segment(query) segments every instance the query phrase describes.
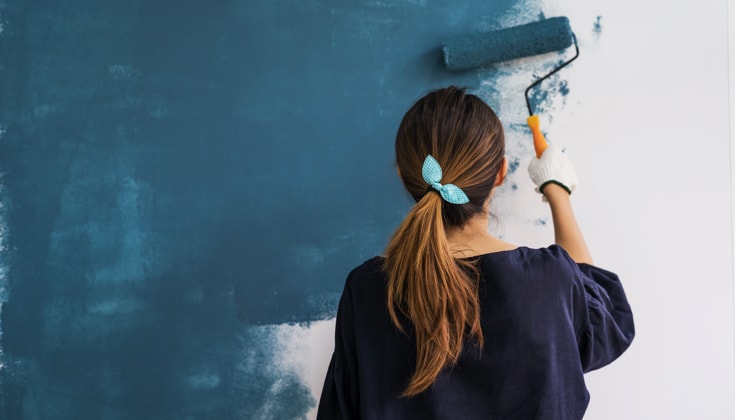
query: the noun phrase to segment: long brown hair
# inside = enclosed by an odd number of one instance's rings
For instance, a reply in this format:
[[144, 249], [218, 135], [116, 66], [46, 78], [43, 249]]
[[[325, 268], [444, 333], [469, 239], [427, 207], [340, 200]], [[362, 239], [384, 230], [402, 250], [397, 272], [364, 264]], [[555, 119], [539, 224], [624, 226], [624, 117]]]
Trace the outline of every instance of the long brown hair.
[[[395, 143], [396, 161], [404, 186], [417, 202], [395, 232], [384, 253], [384, 269], [388, 276], [387, 295], [388, 309], [394, 326], [406, 332], [398, 317], [399, 312], [410, 320], [416, 339], [416, 366], [409, 383], [402, 395], [408, 397], [419, 394], [428, 388], [444, 368], [457, 362], [468, 334], [479, 346], [483, 346], [478, 293], [479, 273], [471, 260], [454, 258], [447, 242], [446, 229], [463, 227], [474, 215], [481, 214], [503, 164], [504, 150], [504, 136], [502, 126], [494, 112], [484, 101], [455, 86], [431, 92], [417, 101], [405, 115], [399, 127]], [[445, 202], [438, 193], [428, 190], [421, 171], [426, 155], [433, 155], [443, 170], [442, 184], [454, 184], [461, 188], [470, 199], [469, 203], [458, 205]]]

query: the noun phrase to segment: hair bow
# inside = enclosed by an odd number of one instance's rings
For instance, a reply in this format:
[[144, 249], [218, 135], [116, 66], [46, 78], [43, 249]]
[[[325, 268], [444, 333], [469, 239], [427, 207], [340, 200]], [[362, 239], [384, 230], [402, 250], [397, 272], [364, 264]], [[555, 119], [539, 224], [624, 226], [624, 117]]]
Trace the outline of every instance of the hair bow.
[[440, 193], [441, 197], [446, 201], [453, 204], [465, 204], [470, 201], [462, 189], [453, 184], [442, 185], [440, 182], [443, 175], [442, 169], [439, 164], [433, 156], [427, 155], [422, 168], [422, 175], [425, 182]]

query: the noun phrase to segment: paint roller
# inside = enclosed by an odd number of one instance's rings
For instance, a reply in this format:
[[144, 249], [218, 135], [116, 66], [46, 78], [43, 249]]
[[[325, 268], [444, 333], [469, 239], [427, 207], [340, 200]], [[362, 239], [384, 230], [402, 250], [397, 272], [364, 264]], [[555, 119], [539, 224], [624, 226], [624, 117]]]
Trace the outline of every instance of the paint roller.
[[462, 36], [448, 40], [443, 45], [443, 51], [445, 64], [450, 70], [457, 71], [468, 70], [504, 61], [562, 50], [574, 45], [576, 51], [575, 55], [529, 85], [525, 92], [525, 96], [529, 114], [527, 123], [533, 133], [534, 145], [537, 157], [539, 158], [548, 145], [540, 129], [539, 118], [533, 111], [529, 98], [529, 91], [573, 61], [579, 56], [579, 50], [576, 39], [572, 31], [567, 17], [555, 17], [535, 22], [488, 32]]

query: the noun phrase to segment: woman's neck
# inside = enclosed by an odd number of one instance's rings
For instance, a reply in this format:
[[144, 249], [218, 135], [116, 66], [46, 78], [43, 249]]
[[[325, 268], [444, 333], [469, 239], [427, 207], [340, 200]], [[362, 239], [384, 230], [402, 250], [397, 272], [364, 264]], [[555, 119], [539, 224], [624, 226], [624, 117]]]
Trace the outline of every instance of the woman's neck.
[[486, 214], [476, 216], [461, 228], [449, 228], [446, 233], [450, 250], [455, 257], [462, 258], [471, 257], [484, 254], [515, 249], [515, 245], [503, 241], [493, 236], [488, 232], [489, 216]]

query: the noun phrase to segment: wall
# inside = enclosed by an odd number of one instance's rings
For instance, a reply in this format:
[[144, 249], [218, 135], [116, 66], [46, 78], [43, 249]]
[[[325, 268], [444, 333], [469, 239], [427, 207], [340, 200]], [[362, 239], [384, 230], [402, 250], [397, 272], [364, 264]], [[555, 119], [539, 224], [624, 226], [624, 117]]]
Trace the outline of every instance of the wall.
[[728, 115], [727, 9], [724, 0], [685, 4], [567, 0], [549, 1], [272, 1], [200, 1], [1, 1], [0, 68], [0, 155], [2, 219], [1, 418], [312, 418], [332, 344], [333, 315], [347, 270], [378, 252], [410, 204], [396, 179], [391, 156], [393, 136], [401, 115], [416, 98], [429, 89], [453, 83], [471, 87], [497, 110], [506, 127], [512, 173], [495, 200], [493, 232], [521, 245], [544, 246], [553, 240], [547, 208], [531, 190], [524, 170], [531, 152], [522, 91], [534, 76], [557, 63], [557, 52], [456, 75], [443, 69], [438, 47], [451, 36], [523, 23], [545, 16], [568, 15], [580, 42], [581, 58], [534, 97], [550, 140], [567, 148], [583, 181], [573, 200], [598, 264], [621, 274], [635, 311], [638, 335], [632, 348], [614, 365], [589, 375], [590, 419], [727, 419], [735, 417], [733, 350], [733, 200]]

